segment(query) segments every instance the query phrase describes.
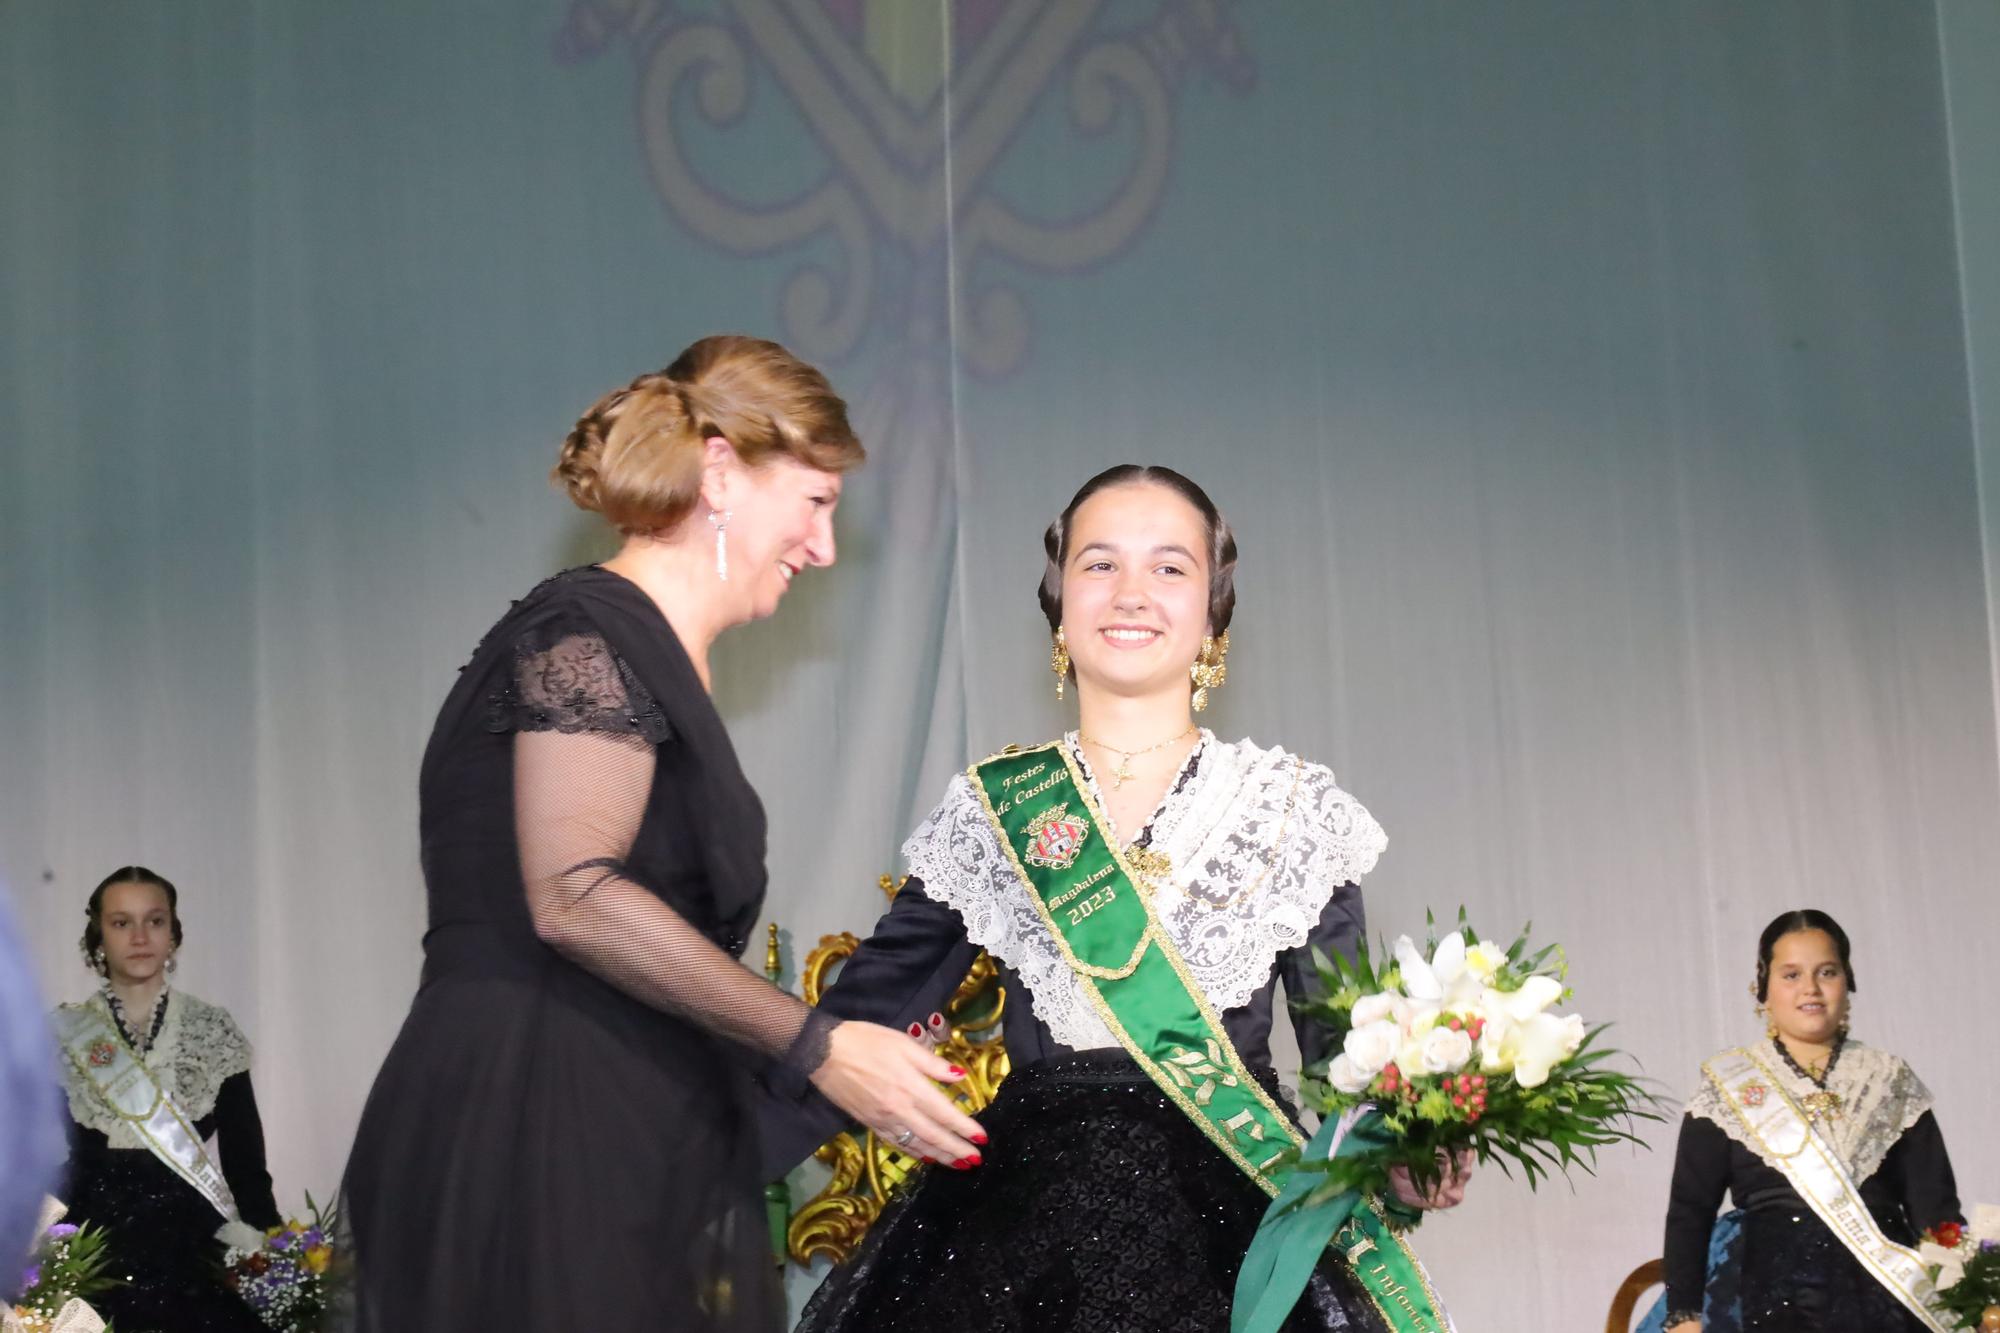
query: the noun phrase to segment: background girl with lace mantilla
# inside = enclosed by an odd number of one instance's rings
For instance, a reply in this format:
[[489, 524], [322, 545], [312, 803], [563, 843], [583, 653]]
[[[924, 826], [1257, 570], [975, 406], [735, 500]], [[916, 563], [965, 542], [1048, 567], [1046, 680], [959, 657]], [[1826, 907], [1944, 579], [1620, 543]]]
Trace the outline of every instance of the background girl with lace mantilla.
[[96, 1299], [99, 1308], [117, 1327], [173, 1333], [250, 1333], [264, 1324], [220, 1279], [224, 1243], [261, 1246], [263, 1228], [279, 1225], [250, 1074], [251, 1046], [227, 1011], [169, 985], [184, 934], [175, 886], [148, 868], [130, 865], [109, 875], [90, 896], [81, 950], [104, 984], [91, 1000], [60, 1006], [54, 1016], [70, 1115], [72, 1149], [63, 1196], [71, 1223], [93, 1223], [110, 1231], [116, 1272], [127, 1281]]
[[[1293, 1133], [1293, 1113], [1279, 1105], [1269, 1046], [1277, 980], [1295, 997], [1318, 988], [1310, 950], [1349, 953], [1364, 930], [1359, 881], [1387, 842], [1377, 822], [1320, 766], [1280, 749], [1218, 739], [1194, 721], [1209, 691], [1223, 684], [1237, 549], [1229, 528], [1201, 488], [1166, 468], [1117, 467], [1091, 479], [1047, 532], [1040, 600], [1051, 627], [1058, 694], [1075, 680], [1080, 726], [1052, 744], [996, 757], [951, 780], [940, 804], [903, 847], [911, 877], [820, 1004], [824, 1011], [921, 1030], [985, 948], [999, 964], [1008, 995], [1003, 1024], [1013, 1071], [982, 1119], [992, 1142], [956, 1172], [932, 1171], [879, 1219], [854, 1262], [830, 1275], [806, 1311], [801, 1330], [1226, 1330], [1233, 1282], [1269, 1197], [1258, 1170]], [[1323, 1261], [1289, 1328], [1379, 1329], [1381, 1316], [1337, 1261]], [[785, 1169], [839, 1124], [827, 1107], [780, 1115], [767, 1166]], [[1444, 1207], [1463, 1197], [1457, 1177], [1417, 1203]], [[1308, 1062], [1322, 1055], [1320, 1032], [1307, 1024], [1297, 1034]]]
[[1744, 1213], [1740, 1286], [1743, 1328], [1761, 1333], [1875, 1333], [1945, 1327], [1922, 1311], [1930, 1286], [1912, 1250], [1920, 1232], [1961, 1217], [1954, 1176], [1928, 1091], [1902, 1058], [1848, 1037], [1849, 998], [1856, 990], [1848, 937], [1830, 915], [1811, 909], [1784, 913], [1762, 932], [1753, 991], [1769, 1025], [1762, 1041], [1712, 1057], [1686, 1110], [1677, 1151], [1665, 1236], [1668, 1333], [1691, 1333], [1702, 1328], [1704, 1269], [1717, 1208], [1727, 1190]]

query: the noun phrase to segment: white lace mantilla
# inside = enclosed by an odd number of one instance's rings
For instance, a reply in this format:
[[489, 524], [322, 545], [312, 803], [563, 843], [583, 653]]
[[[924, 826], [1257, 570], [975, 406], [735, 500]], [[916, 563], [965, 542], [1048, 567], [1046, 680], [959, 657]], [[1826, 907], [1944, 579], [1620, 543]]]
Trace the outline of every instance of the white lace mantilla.
[[[1847, 1040], [1826, 1086], [1843, 1100], [1838, 1114], [1820, 1119], [1815, 1127], [1843, 1163], [1857, 1187], [1873, 1175], [1896, 1142], [1934, 1103], [1928, 1090], [1899, 1055]], [[1705, 1079], [1685, 1108], [1689, 1114], [1716, 1123], [1730, 1139], [1745, 1146], [1777, 1171], [1785, 1168], [1753, 1139], [1710, 1080]], [[1819, 1090], [1811, 1081], [1792, 1071], [1768, 1036], [1746, 1048], [1796, 1103]]]
[[[1150, 848], [1169, 857], [1172, 873], [1155, 883], [1154, 908], [1196, 982], [1218, 1012], [1240, 1007], [1266, 982], [1279, 952], [1305, 943], [1335, 889], [1370, 872], [1386, 844], [1386, 834], [1362, 805], [1336, 785], [1332, 771], [1276, 748], [1263, 749], [1248, 741], [1222, 742], [1203, 731], [1195, 775], [1182, 789], [1170, 793], [1153, 820]], [[1014, 968], [1033, 994], [1035, 1010], [1057, 1042], [1076, 1050], [1118, 1046], [1061, 955], [1030, 894], [1009, 863], [968, 775], [954, 776], [942, 801], [904, 845], [904, 859], [929, 896], [959, 912], [971, 941]]]
[[[142, 1060], [159, 1086], [173, 1098], [192, 1122], [213, 1112], [220, 1087], [227, 1078], [251, 1068], [251, 1045], [227, 1011], [183, 991], [173, 990], [166, 997], [166, 1013], [156, 1040]], [[66, 1056], [61, 1061], [70, 1114], [79, 1125], [105, 1133], [113, 1149], [142, 1149], [146, 1146], [125, 1122], [105, 1107]], [[66, 1010], [93, 1009], [115, 1026], [116, 1021], [101, 994], [81, 1003], [61, 1006]]]

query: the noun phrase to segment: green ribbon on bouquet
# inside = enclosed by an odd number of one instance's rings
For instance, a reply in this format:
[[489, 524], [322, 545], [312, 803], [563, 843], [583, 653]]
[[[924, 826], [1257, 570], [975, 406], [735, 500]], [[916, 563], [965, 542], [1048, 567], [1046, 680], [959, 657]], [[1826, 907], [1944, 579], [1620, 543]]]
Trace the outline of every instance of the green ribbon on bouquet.
[[[1333, 1246], [1395, 1333], [1444, 1333], [1449, 1327], [1438, 1298], [1415, 1255], [1390, 1226], [1380, 1203], [1352, 1189], [1312, 1205], [1305, 1202], [1325, 1178], [1312, 1171], [1292, 1170], [1268, 1208], [1239, 1271], [1231, 1317], [1231, 1333], [1277, 1333], [1291, 1313], [1322, 1255]], [[1379, 1113], [1370, 1108], [1349, 1121], [1342, 1135], [1343, 1118], [1327, 1118], [1304, 1150], [1306, 1160], [1353, 1156], [1393, 1146], [1397, 1139]]]

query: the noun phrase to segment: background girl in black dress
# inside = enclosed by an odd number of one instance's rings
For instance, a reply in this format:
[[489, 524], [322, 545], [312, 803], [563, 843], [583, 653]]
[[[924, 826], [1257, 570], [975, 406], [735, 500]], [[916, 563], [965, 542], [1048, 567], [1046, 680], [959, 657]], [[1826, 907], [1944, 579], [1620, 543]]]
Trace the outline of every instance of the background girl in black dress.
[[[1962, 1218], [1953, 1173], [1928, 1091], [1902, 1058], [1848, 1038], [1848, 1012], [1855, 987], [1848, 935], [1828, 914], [1811, 909], [1785, 913], [1768, 925], [1760, 940], [1754, 993], [1769, 1022], [1765, 1038], [1746, 1049], [1782, 1084], [1782, 1091], [1816, 1118], [1815, 1132], [1835, 1151], [1885, 1236], [1912, 1245], [1923, 1230]], [[1712, 1226], [1725, 1191], [1744, 1212], [1743, 1255], [1739, 1283], [1744, 1329], [1765, 1333], [1887, 1333], [1924, 1327], [1854, 1258], [1772, 1162], [1766, 1160], [1718, 1091], [1705, 1079], [1687, 1106], [1677, 1149], [1666, 1225], [1664, 1258], [1668, 1333], [1698, 1333], [1702, 1326], [1703, 1284]]]
[[95, 1306], [119, 1328], [176, 1333], [249, 1333], [264, 1328], [260, 1318], [219, 1280], [224, 1243], [258, 1247], [262, 1230], [280, 1224], [265, 1160], [263, 1132], [250, 1079], [251, 1046], [227, 1011], [168, 985], [184, 935], [175, 886], [146, 867], [127, 866], [110, 874], [91, 894], [81, 946], [87, 963], [104, 979], [98, 994], [61, 1012], [100, 1008], [158, 1087], [176, 1102], [201, 1139], [214, 1139], [239, 1218], [227, 1221], [213, 1204], [150, 1150], [68, 1057], [61, 1060], [71, 1118], [71, 1157], [63, 1193], [68, 1223], [93, 1223], [108, 1230], [116, 1274], [127, 1281], [93, 1299]]
[[765, 818], [709, 697], [709, 648], [723, 629], [771, 614], [799, 572], [835, 561], [831, 519], [845, 473], [863, 459], [841, 401], [818, 372], [767, 341], [715, 336], [593, 406], [566, 440], [555, 475], [579, 506], [603, 514], [627, 539], [615, 559], [551, 578], [518, 602], [486, 636], [441, 709], [421, 770], [421, 831], [430, 920], [421, 990], [369, 1097], [347, 1173], [345, 1195], [359, 1266], [361, 1329], [779, 1329], [784, 1319], [762, 1211], [756, 1132], [744, 1093], [749, 1073], [782, 1063], [867, 1124], [915, 1136], [932, 1156], [964, 1158], [978, 1129], [931, 1083], [951, 1069], [895, 1031], [820, 1016], [737, 963], [764, 899]]

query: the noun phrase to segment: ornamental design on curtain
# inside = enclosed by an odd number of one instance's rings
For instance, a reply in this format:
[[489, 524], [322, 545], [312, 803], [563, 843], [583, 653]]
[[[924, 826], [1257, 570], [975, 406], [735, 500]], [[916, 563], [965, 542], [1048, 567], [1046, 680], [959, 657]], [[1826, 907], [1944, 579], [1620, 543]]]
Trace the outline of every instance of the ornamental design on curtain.
[[[1175, 102], [1197, 69], [1237, 94], [1249, 89], [1255, 74], [1224, 0], [1161, 0], [1138, 27], [1109, 30], [1105, 0], [725, 0], [700, 8], [667, 0], [575, 0], [558, 46], [563, 58], [581, 61], [628, 41], [637, 60], [637, 125], [654, 186], [673, 217], [704, 242], [730, 255], [786, 259], [777, 309], [786, 341], [808, 359], [838, 363], [861, 349], [874, 329], [894, 351], [955, 347], [962, 366], [985, 378], [1002, 378], [1024, 364], [1033, 325], [1024, 301], [993, 260], [1051, 273], [1078, 273], [1116, 259], [1143, 232], [1165, 195], [1173, 153]], [[1116, 159], [1089, 181], [1094, 197], [1074, 203], [1010, 196], [1004, 177], [1039, 112], [1053, 121], [1065, 154], [1086, 140]], [[775, 91], [803, 123], [771, 138], [783, 115], [764, 103]]]

